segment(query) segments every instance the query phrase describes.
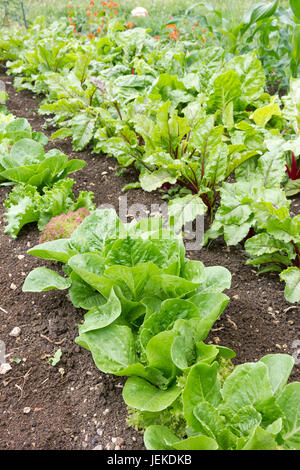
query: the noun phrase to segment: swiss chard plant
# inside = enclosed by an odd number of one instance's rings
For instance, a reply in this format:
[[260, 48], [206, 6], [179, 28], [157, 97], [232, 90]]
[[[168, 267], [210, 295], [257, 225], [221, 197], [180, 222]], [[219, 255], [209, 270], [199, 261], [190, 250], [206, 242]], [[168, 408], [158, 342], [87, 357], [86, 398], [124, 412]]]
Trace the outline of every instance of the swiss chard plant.
[[[252, 172], [251, 177], [256, 181], [241, 181], [233, 184], [225, 183], [221, 190], [221, 204], [216, 214], [214, 222], [205, 235], [206, 240], [223, 235], [225, 240], [228, 245], [244, 244], [246, 250], [250, 257], [246, 263], [259, 267], [259, 273], [272, 271], [279, 272], [282, 280], [286, 281], [285, 296], [289, 302], [300, 302], [300, 280], [299, 235], [300, 231], [299, 216], [291, 217], [289, 210], [289, 202], [286, 198], [284, 191], [275, 185], [276, 175], [271, 180], [275, 182], [268, 187], [259, 185], [258, 173]], [[281, 169], [284, 170], [284, 158]]]

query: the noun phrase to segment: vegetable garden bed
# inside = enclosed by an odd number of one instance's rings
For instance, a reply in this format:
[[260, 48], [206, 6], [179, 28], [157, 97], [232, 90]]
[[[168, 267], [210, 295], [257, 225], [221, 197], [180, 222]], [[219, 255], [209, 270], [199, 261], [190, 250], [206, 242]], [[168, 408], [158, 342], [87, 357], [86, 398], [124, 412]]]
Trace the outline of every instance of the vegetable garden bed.
[[[0, 448], [5, 449], [90, 449], [100, 444], [106, 449], [122, 448], [127, 450], [144, 449], [142, 435], [126, 425], [127, 410], [122, 398], [123, 378], [101, 373], [94, 365], [90, 353], [74, 343], [74, 339], [77, 335], [77, 325], [81, 320], [84, 312], [74, 308], [68, 300], [64, 291], [53, 291], [40, 294], [21, 293], [25, 276], [35, 267], [40, 265], [39, 259], [25, 255], [28, 248], [37, 244], [39, 235], [36, 227], [29, 225], [23, 229], [17, 241], [1, 233], [1, 245], [0, 338], [7, 338], [7, 351], [14, 360], [12, 372], [0, 380], [0, 411], [2, 418], [0, 424]], [[215, 241], [210, 247], [188, 253], [190, 258], [200, 260], [207, 266], [219, 265], [228, 268], [232, 274], [232, 287], [227, 293], [231, 299], [223, 315], [216, 323], [207, 340], [234, 349], [237, 354], [234, 363], [257, 360], [265, 354], [274, 353], [296, 353], [292, 342], [299, 336], [298, 306], [292, 306], [284, 300], [282, 285], [277, 275], [267, 274], [258, 276], [251, 266], [245, 266], [243, 252], [238, 248], [227, 248], [223, 242]], [[57, 146], [71, 158], [83, 158], [88, 164], [77, 174], [75, 190], [94, 190], [96, 204], [109, 203], [117, 207], [121, 189], [126, 183], [126, 177], [116, 177], [114, 160], [91, 155], [88, 151], [78, 154], [74, 153], [69, 140], [62, 140]], [[41, 131], [44, 120], [36, 112], [39, 103], [28, 91], [16, 92], [9, 77], [2, 75], [0, 79], [6, 81], [9, 98], [7, 107], [15, 116], [28, 118], [35, 131]], [[150, 208], [151, 203], [160, 202], [160, 195], [131, 189], [128, 193], [129, 203], [142, 202]], [[47, 361], [59, 347], [62, 351], [62, 357], [59, 367], [52, 367]], [[17, 325], [23, 331], [18, 338], [9, 337], [9, 333]], [[300, 368], [296, 364], [291, 379], [300, 380]], [[7, 192], [7, 188], [0, 187], [1, 205]], [[298, 213], [299, 199], [294, 199], [293, 212]], [[56, 269], [55, 264], [48, 262], [47, 266]], [[30, 413], [24, 414], [25, 408], [30, 408]]]
[[[300, 300], [300, 9], [298, 0], [290, 0], [288, 11], [276, 0], [255, 5], [232, 22], [214, 6], [202, 2], [182, 9], [164, 25], [161, 18], [154, 29], [146, 29], [148, 12], [141, 7], [129, 14], [113, 1], [83, 4], [66, 6], [59, 20], [49, 24], [43, 16], [27, 23], [23, 7], [25, 29], [4, 27], [0, 39], [0, 185], [0, 252], [0, 416], [0, 447], [7, 449], [183, 450], [300, 450], [299, 304]], [[142, 23], [127, 20], [143, 15]]]

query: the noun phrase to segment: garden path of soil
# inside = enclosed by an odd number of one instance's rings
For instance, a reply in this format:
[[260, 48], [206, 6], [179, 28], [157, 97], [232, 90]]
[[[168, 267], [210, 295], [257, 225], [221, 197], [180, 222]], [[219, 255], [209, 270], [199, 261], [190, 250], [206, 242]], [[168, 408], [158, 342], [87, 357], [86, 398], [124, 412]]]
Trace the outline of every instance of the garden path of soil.
[[[3, 202], [8, 189], [0, 187], [1, 216], [0, 239], [1, 254], [0, 299], [0, 340], [5, 341], [8, 360], [22, 359], [11, 363], [12, 370], [0, 378], [0, 449], [91, 449], [97, 445], [102, 445], [104, 449], [144, 449], [142, 436], [126, 425], [127, 410], [122, 398], [122, 386], [124, 379], [101, 373], [94, 365], [90, 353], [74, 343], [74, 339], [77, 335], [77, 325], [82, 319], [83, 311], [74, 308], [63, 291], [53, 291], [43, 294], [22, 293], [21, 288], [26, 275], [35, 267], [41, 265], [41, 261], [26, 254], [27, 249], [38, 243], [38, 231], [33, 224], [23, 230], [16, 241], [3, 233]], [[191, 258], [202, 260], [206, 266], [223, 265], [232, 272], [232, 287], [227, 293], [232, 298], [221, 318], [216, 324], [208, 340], [234, 349], [238, 353], [234, 363], [257, 360], [267, 353], [297, 353], [292, 341], [300, 339], [300, 307], [293, 307], [284, 300], [283, 286], [277, 275], [270, 274], [258, 277], [255, 271], [245, 264], [245, 258], [241, 248], [227, 248], [222, 241], [214, 243], [208, 248], [188, 253]], [[86, 160], [87, 166], [73, 176], [77, 182], [75, 190], [94, 190], [96, 204], [108, 203], [117, 208], [122, 186], [135, 179], [133, 174], [121, 177], [115, 176], [116, 166], [115, 160], [87, 152], [74, 153], [69, 140], [51, 142], [48, 147], [57, 147], [70, 156]], [[37, 114], [38, 102], [30, 92], [16, 92], [12, 85], [12, 78], [0, 74], [0, 79], [5, 81], [9, 98], [7, 106], [14, 115], [27, 118], [35, 131], [43, 130], [44, 119]], [[160, 195], [146, 193], [139, 189], [127, 192], [129, 206], [134, 203], [142, 203], [148, 205], [161, 202]], [[53, 355], [58, 348], [62, 349], [63, 355], [60, 364], [53, 368], [46, 359]], [[23, 331], [17, 339], [8, 335], [16, 325]], [[296, 365], [293, 372], [293, 379], [300, 380], [300, 365]], [[298, 199], [293, 207], [297, 214], [300, 203]], [[30, 407], [30, 413], [24, 414], [25, 407]]]

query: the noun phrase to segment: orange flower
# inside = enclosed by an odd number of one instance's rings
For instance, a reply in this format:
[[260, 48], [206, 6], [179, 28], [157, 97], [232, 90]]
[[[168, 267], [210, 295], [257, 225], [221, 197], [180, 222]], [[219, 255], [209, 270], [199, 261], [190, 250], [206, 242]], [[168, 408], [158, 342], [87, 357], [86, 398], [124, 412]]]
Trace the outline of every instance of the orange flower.
[[89, 39], [92, 39], [92, 35], [93, 37], [92, 33], [89, 33], [88, 36]]
[[100, 26], [97, 30], [97, 33], [100, 34], [101, 33], [101, 29]]
[[198, 22], [194, 22], [194, 24], [193, 22], [194, 26], [198, 26]]
[[104, 8], [107, 4], [107, 2], [103, 1], [102, 0], [101, 4]]
[[180, 38], [180, 34], [176, 28], [173, 32], [168, 35], [169, 38], [176, 40]]
[[90, 3], [91, 6], [94, 6], [95, 4], [95, 2], [91, 0]]
[[133, 22], [129, 22], [126, 24], [126, 28], [128, 28], [132, 29], [134, 24]]
[[206, 39], [204, 38], [201, 39], [202, 42], [206, 42]]
[[87, 11], [87, 15], [90, 16], [91, 14], [91, 12], [89, 11]]
[[170, 25], [166, 25], [167, 30], [168, 29], [172, 29], [176, 30], [177, 29], [175, 24], [168, 24]]
[[156, 40], [160, 40], [160, 36], [155, 36], [154, 39]]

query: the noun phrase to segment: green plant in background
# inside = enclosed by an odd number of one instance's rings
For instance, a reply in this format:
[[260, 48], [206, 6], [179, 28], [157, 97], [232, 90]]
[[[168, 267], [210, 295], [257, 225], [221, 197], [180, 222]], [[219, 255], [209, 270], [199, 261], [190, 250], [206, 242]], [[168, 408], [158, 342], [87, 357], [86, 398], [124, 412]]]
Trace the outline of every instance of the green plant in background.
[[[223, 41], [224, 37], [227, 43], [226, 46], [226, 50], [230, 53], [236, 53], [240, 51], [244, 44], [244, 36], [254, 24], [256, 27], [256, 33], [260, 28], [264, 28], [265, 20], [275, 14], [280, 0], [275, 0], [271, 2], [262, 2], [250, 7], [250, 8], [245, 14], [242, 20], [236, 17], [228, 19], [228, 17], [224, 16], [222, 10], [215, 7], [213, 2], [200, 2], [193, 5], [188, 8], [185, 13], [185, 17], [190, 21], [197, 19], [204, 25], [206, 26]], [[198, 9], [200, 16], [194, 13]]]
[[26, 15], [26, 8], [25, 1], [27, 0], [2, 0], [0, 7], [2, 7], [4, 13], [3, 18], [3, 24], [1, 25], [0, 26], [5, 26], [9, 25], [10, 20], [17, 21], [21, 23], [23, 23], [26, 29], [28, 25]]
[[294, 77], [298, 76], [299, 67], [300, 63], [300, 6], [299, 1], [295, 0], [290, 0], [290, 6], [292, 11], [294, 15], [294, 30], [292, 38], [292, 46], [291, 69]]

